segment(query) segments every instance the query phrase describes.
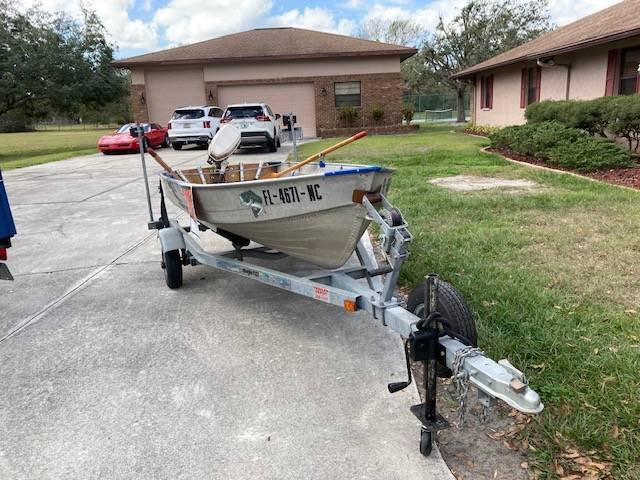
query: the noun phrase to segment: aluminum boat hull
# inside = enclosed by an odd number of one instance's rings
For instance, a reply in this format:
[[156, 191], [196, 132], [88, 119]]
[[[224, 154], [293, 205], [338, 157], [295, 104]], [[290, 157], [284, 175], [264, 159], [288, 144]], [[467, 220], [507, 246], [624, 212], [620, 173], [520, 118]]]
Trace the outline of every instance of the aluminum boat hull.
[[208, 184], [186, 182], [163, 173], [161, 177], [166, 197], [179, 208], [189, 213], [192, 218], [214, 230], [222, 229], [268, 247], [326, 268], [337, 268], [346, 263], [370, 222], [365, 209], [357, 200], [358, 192], [377, 192], [386, 194], [393, 170], [380, 167], [332, 164], [322, 167], [316, 165], [302, 170], [299, 175], [280, 178]]

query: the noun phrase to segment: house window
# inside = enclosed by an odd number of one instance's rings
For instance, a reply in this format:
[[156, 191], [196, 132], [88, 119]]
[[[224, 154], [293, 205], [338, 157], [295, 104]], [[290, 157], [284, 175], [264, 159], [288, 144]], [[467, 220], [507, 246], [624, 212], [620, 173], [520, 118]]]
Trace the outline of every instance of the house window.
[[532, 67], [528, 68], [522, 69], [521, 82], [521, 92], [520, 107], [523, 108], [540, 100], [541, 76], [541, 67]]
[[482, 109], [492, 109], [493, 105], [493, 75], [488, 76], [482, 76], [480, 80], [481, 84], [480, 100]]
[[350, 82], [335, 82], [335, 107], [348, 106], [361, 106], [361, 85], [359, 81], [354, 81]]
[[640, 61], [640, 48], [622, 50], [619, 88], [619, 94], [624, 95], [634, 94], [638, 92], [639, 80], [638, 82]]

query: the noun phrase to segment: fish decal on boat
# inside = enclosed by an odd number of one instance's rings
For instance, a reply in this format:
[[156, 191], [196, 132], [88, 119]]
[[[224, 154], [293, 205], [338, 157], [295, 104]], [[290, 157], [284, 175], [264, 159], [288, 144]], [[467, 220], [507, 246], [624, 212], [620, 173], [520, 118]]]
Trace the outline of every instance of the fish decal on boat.
[[264, 213], [263, 201], [261, 197], [251, 190], [249, 190], [240, 194], [241, 203], [246, 206], [250, 207], [255, 217], [257, 217], [263, 213]]

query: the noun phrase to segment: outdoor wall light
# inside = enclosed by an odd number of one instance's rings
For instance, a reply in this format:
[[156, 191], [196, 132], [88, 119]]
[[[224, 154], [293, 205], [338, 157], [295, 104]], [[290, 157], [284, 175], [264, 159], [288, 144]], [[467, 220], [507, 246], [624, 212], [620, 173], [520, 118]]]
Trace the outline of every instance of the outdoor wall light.
[[321, 97], [322, 96], [326, 96], [327, 94], [327, 89], [324, 87], [323, 87], [320, 92]]
[[142, 105], [146, 104], [146, 99], [144, 95], [144, 93], [142, 93], [140, 97], [140, 102]]
[[213, 103], [214, 98], [212, 94], [212, 92], [210, 89], [209, 92], [207, 99], [208, 98], [209, 103]]

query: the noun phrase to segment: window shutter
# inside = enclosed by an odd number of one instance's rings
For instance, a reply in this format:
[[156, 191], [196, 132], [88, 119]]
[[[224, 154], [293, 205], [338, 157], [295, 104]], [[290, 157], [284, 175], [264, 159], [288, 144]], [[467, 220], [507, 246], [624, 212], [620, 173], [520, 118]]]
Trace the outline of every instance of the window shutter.
[[523, 68], [521, 72], [521, 87], [520, 104], [520, 108], [525, 108], [526, 106], [527, 94], [527, 69]]
[[488, 88], [489, 92], [488, 97], [488, 103], [487, 107], [490, 109], [494, 108], [493, 107], [493, 84], [494, 76], [490, 75], [488, 79]]
[[608, 59], [606, 79], [605, 94], [607, 96], [611, 96], [615, 95], [616, 80], [618, 75], [619, 64], [620, 62], [619, 56], [620, 50], [611, 50], [608, 55]]
[[481, 109], [485, 108], [485, 85], [484, 78], [482, 75], [480, 78], [480, 107]]
[[541, 96], [541, 83], [542, 69], [541, 67], [537, 67], [536, 72], [536, 97], [535, 101], [539, 103]]

